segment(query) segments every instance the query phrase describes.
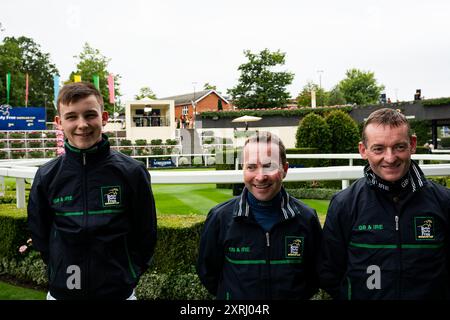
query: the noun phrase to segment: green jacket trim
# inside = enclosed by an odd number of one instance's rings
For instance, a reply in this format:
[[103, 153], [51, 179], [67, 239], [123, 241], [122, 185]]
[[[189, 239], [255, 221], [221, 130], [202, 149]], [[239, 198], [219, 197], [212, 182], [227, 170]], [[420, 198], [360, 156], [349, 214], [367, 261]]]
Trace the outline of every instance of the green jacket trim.
[[[267, 260], [238, 260], [232, 259], [227, 256], [225, 256], [226, 260], [231, 263], [234, 264], [267, 264]], [[272, 265], [285, 264], [297, 264], [302, 263], [302, 259], [288, 259], [284, 260], [271, 260], [268, 262]]]
[[[121, 209], [108, 209], [106, 210], [100, 210], [88, 211], [88, 215], [108, 214], [116, 214], [121, 213], [124, 211]], [[84, 214], [83, 210], [79, 212], [55, 212], [55, 215], [58, 216], [80, 216]]]
[[[358, 243], [350, 242], [350, 246], [351, 246], [359, 248], [378, 249], [397, 249], [399, 246], [395, 244], [370, 244]], [[405, 249], [434, 249], [443, 247], [445, 245], [442, 243], [438, 243], [436, 244], [402, 244], [401, 243], [400, 248]]]

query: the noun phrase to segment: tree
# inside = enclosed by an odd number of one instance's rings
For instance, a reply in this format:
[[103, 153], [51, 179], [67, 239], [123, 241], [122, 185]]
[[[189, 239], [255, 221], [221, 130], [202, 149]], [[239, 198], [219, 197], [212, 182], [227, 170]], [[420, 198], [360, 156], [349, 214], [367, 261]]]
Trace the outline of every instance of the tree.
[[316, 148], [322, 153], [328, 153], [331, 149], [331, 145], [330, 141], [331, 137], [331, 133], [328, 125], [325, 120], [321, 116], [311, 112], [302, 119], [299, 124], [296, 135], [296, 148], [307, 147], [312, 148]]
[[157, 100], [156, 94], [152, 91], [150, 87], [143, 87], [139, 90], [139, 94], [135, 95], [134, 99], [139, 100], [146, 99], [146, 98], [155, 100], [156, 98]]
[[[81, 52], [78, 56], [73, 56], [79, 60], [75, 70], [69, 75], [69, 80], [64, 83], [74, 82], [74, 75], [81, 75], [82, 81], [92, 82], [94, 75], [99, 76], [100, 91], [104, 100], [105, 109], [111, 116], [114, 111], [114, 105], [109, 102], [109, 93], [107, 79], [110, 72], [106, 69], [111, 59], [110, 59], [101, 54], [99, 50], [91, 47], [86, 41]], [[120, 96], [120, 85], [119, 83], [120, 75], [114, 75], [115, 89], [114, 89], [116, 98]], [[119, 112], [118, 108], [116, 108], [115, 112]]]
[[52, 121], [55, 113], [54, 103], [53, 75], [60, 74], [55, 66], [50, 60], [50, 54], [42, 52], [40, 46], [33, 39], [22, 36], [18, 38], [12, 37], [6, 37], [0, 47], [0, 73], [2, 76], [0, 79], [0, 97], [6, 102], [6, 87], [3, 74], [11, 73], [10, 105], [15, 106], [25, 106], [26, 73], [29, 77], [28, 106], [42, 106], [46, 108], [47, 116], [47, 121]]
[[326, 106], [328, 103], [328, 93], [322, 88], [321, 88], [316, 84], [310, 81], [304, 86], [302, 90], [296, 98], [298, 107], [299, 106], [307, 107], [311, 107], [311, 91], [314, 90], [316, 94], [316, 105], [319, 106]]
[[384, 89], [384, 85], [378, 85], [373, 72], [367, 71], [362, 71], [358, 69], [349, 69], [346, 73], [346, 78], [340, 81], [339, 85], [339, 89], [342, 93], [347, 103], [354, 103], [360, 105], [369, 104], [378, 102], [380, 94]]
[[203, 90], [217, 90], [217, 86], [213, 85], [212, 85], [208, 82], [204, 84]]
[[332, 90], [328, 92], [328, 105], [331, 106], [340, 105], [344, 105], [346, 102], [342, 93], [339, 88], [339, 85], [336, 85]]
[[331, 146], [330, 153], [352, 153], [357, 152], [357, 147], [360, 140], [358, 124], [349, 115], [341, 110], [334, 110], [326, 116], [325, 120], [330, 130], [331, 136], [330, 135]]
[[233, 101], [237, 108], [265, 108], [284, 107], [290, 98], [290, 94], [287, 91], [286, 87], [291, 84], [295, 74], [284, 71], [274, 71], [270, 68], [284, 65], [285, 61], [285, 53], [281, 53], [279, 50], [275, 52], [271, 52], [267, 49], [263, 49], [259, 54], [254, 54], [247, 50], [244, 53], [249, 62], [240, 65], [238, 69], [241, 73], [238, 85], [227, 91], [231, 96]]

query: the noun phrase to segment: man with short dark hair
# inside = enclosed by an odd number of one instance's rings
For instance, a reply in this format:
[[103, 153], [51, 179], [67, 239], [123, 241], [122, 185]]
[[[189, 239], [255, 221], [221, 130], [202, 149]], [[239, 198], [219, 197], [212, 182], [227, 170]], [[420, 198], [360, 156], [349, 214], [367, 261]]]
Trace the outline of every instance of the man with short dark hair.
[[80, 299], [104, 299], [135, 300], [134, 289], [142, 273], [148, 268], [156, 242], [156, 213], [153, 195], [150, 186], [150, 176], [143, 164], [115, 150], [111, 150], [107, 136], [102, 134], [102, 128], [108, 120], [108, 113], [104, 111], [102, 96], [92, 84], [81, 82], [65, 85], [60, 92], [57, 101], [58, 114], [54, 120], [62, 129], [66, 137], [65, 146], [65, 154], [41, 166], [36, 173], [30, 194], [28, 205], [28, 224], [32, 234], [33, 246], [40, 252], [48, 270], [49, 291], [47, 300]]
[[234, 300], [261, 299], [309, 299], [318, 289], [317, 262], [321, 236], [321, 228], [316, 212], [288, 194], [282, 186], [282, 181], [285, 177], [288, 169], [284, 145], [277, 136], [266, 132], [261, 132], [246, 141], [243, 151], [243, 169], [245, 188], [240, 196], [218, 205], [209, 212], [201, 238], [197, 271], [202, 284], [218, 299]]
[[411, 155], [415, 153], [417, 140], [411, 133], [407, 118], [397, 110], [383, 108], [372, 113], [365, 123], [359, 148], [360, 155], [370, 163], [364, 169], [365, 177], [358, 180], [348, 188], [336, 194], [331, 200], [325, 224], [320, 267], [321, 286], [335, 299], [450, 299], [450, 231], [450, 190], [426, 179], [418, 164], [411, 159]]

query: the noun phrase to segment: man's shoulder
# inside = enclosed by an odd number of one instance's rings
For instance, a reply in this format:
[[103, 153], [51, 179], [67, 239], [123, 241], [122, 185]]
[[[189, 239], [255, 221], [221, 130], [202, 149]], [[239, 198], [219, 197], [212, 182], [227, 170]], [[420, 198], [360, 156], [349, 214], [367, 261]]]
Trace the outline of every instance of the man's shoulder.
[[366, 178], [360, 178], [353, 183], [348, 187], [340, 191], [333, 195], [332, 200], [341, 202], [345, 202], [354, 199], [355, 196], [363, 191], [368, 189], [369, 188], [366, 181]]
[[224, 202], [220, 203], [211, 209], [208, 216], [219, 218], [225, 216], [231, 217], [235, 207], [240, 199], [240, 196], [236, 196]]
[[297, 210], [296, 209], [296, 214], [300, 213], [300, 214], [306, 218], [310, 218], [317, 217], [315, 210], [300, 200], [296, 198], [289, 194], [289, 205], [291, 206], [295, 206]]
[[120, 152], [115, 150], [111, 150], [110, 153], [110, 158], [113, 162], [115, 164], [119, 166], [125, 171], [135, 171], [137, 168], [144, 167], [144, 165], [142, 162], [135, 159]]
[[50, 173], [54, 170], [58, 168], [61, 163], [63, 159], [63, 156], [59, 156], [55, 158], [51, 160], [50, 160], [42, 165], [38, 168], [38, 171], [40, 175], [44, 176]]

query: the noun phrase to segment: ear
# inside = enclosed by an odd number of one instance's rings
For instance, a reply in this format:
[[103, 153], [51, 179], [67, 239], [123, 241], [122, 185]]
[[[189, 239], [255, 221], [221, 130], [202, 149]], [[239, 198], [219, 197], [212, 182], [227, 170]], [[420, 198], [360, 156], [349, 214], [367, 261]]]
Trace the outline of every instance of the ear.
[[288, 171], [289, 165], [289, 164], [287, 161], [283, 166], [283, 172], [284, 170], [283, 175], [283, 180], [286, 176]]
[[54, 118], [54, 122], [55, 122], [58, 129], [61, 130], [62, 130], [61, 124], [61, 120], [60, 116], [56, 115]]
[[358, 148], [359, 150], [360, 156], [361, 154], [362, 159], [367, 160], [368, 156], [367, 155], [367, 151], [368, 151], [366, 147], [363, 142], [359, 142]]
[[411, 154], [414, 154], [416, 152], [417, 142], [417, 137], [414, 135], [413, 134], [410, 138], [410, 142]]
[[109, 117], [109, 115], [107, 111], [103, 111], [102, 114], [102, 125], [105, 126], [108, 121]]

